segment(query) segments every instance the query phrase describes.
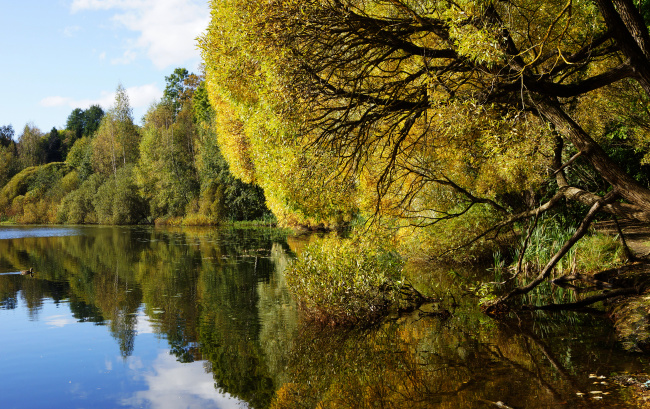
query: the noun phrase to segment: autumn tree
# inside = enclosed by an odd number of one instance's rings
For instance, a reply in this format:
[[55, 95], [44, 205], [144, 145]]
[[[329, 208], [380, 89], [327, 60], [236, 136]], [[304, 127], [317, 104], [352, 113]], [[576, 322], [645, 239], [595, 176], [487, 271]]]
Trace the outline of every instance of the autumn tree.
[[45, 160], [45, 135], [33, 124], [26, 124], [19, 138], [18, 143], [18, 156], [22, 168], [43, 164]]
[[135, 163], [138, 157], [139, 133], [137, 126], [133, 123], [133, 116], [128, 95], [123, 86], [119, 83], [116, 92], [114, 105], [104, 116], [93, 140], [93, 167], [95, 171], [105, 174], [111, 173], [116, 174], [118, 168], [129, 163]]
[[[646, 24], [632, 0], [560, 1], [461, 1], [455, 2], [388, 0], [309, 0], [265, 2], [212, 1], [213, 21], [201, 42], [212, 102], [229, 137], [221, 143], [232, 167], [260, 180], [269, 195], [287, 200], [288, 186], [266, 181], [262, 156], [281, 174], [324, 165], [338, 177], [313, 176], [300, 186], [311, 194], [292, 198], [306, 205], [317, 186], [313, 179], [345, 184], [343, 176], [351, 177], [348, 202], [353, 199], [361, 211], [397, 225], [429, 229], [448, 222], [473, 227], [474, 239], [468, 240], [455, 229], [457, 247], [462, 248], [517, 222], [534, 219], [565, 202], [586, 206], [575, 234], [530, 283], [514, 290], [506, 298], [526, 293], [549, 277], [557, 261], [584, 235], [598, 212], [645, 222], [650, 221], [650, 188], [630, 175], [606, 150], [608, 130], [614, 124], [625, 125], [627, 145], [647, 154], [649, 117], [646, 104], [650, 93], [650, 38]], [[284, 159], [269, 142], [318, 161], [309, 161], [296, 168], [283, 165]], [[605, 189], [594, 190], [572, 170], [583, 162], [605, 183]], [[621, 100], [631, 109], [620, 112]]]
[[296, 137], [298, 130], [295, 113], [301, 102], [292, 99], [288, 79], [283, 77], [285, 64], [281, 59], [286, 55], [285, 51], [266, 47], [261, 29], [269, 16], [257, 3], [232, 2], [222, 3], [212, 2], [213, 16], [212, 24], [200, 42], [206, 67], [206, 79], [211, 105], [215, 113], [214, 121], [219, 147], [233, 175], [244, 182], [260, 186], [264, 191], [267, 205], [282, 225], [340, 226], [349, 221], [356, 211], [355, 181], [351, 174], [341, 174], [333, 156], [305, 150]]

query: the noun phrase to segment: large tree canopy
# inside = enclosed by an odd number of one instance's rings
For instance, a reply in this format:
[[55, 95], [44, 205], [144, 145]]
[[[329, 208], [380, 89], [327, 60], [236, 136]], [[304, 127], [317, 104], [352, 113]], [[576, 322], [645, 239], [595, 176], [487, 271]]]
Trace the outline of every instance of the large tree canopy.
[[[282, 146], [323, 163], [336, 175], [327, 179], [354, 185], [345, 194], [362, 211], [421, 228], [461, 217], [475, 217], [478, 211], [491, 214], [488, 232], [549, 210], [566, 198], [591, 208], [569, 246], [581, 237], [598, 211], [650, 222], [650, 189], [627, 172], [626, 163], [613, 160], [608, 147], [614, 133], [631, 149], [645, 155], [649, 144], [650, 38], [645, 21], [632, 0], [487, 1], [367, 0], [301, 0], [253, 1], [212, 1], [213, 21], [201, 41], [212, 102], [232, 136], [224, 152], [233, 167], [270, 190], [276, 186], [265, 178], [261, 141], [282, 141]], [[591, 185], [571, 172], [575, 163], [587, 163], [603, 183]], [[551, 262], [529, 286], [515, 291], [523, 293], [547, 278], [553, 267]], [[266, 145], [265, 159], [281, 163], [275, 148]], [[301, 186], [320, 186], [324, 179], [317, 176]], [[303, 167], [278, 169], [305, 173]]]

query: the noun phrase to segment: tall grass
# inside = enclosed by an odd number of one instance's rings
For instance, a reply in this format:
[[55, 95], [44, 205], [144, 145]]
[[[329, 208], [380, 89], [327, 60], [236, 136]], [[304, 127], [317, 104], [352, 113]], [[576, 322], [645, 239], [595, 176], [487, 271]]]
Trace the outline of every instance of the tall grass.
[[[616, 267], [623, 264], [626, 260], [624, 252], [617, 236], [613, 236], [591, 231], [575, 244], [569, 251], [556, 265], [551, 275], [551, 279], [575, 273], [589, 274]], [[531, 233], [528, 246], [523, 257], [522, 271], [517, 278], [517, 285], [523, 285], [539, 274], [549, 261], [572, 236], [576, 231], [576, 227], [566, 226], [559, 217], [545, 217], [540, 219], [538, 225]], [[575, 291], [552, 285], [547, 281], [539, 286], [525, 297], [528, 303], [548, 302], [548, 297], [552, 297], [553, 303], [576, 301], [577, 296]], [[514, 258], [514, 264], [510, 267], [514, 271], [524, 240], [522, 236], [520, 248], [515, 251]]]
[[[607, 235], [592, 231], [575, 244], [569, 251], [557, 264], [554, 271], [554, 276], [559, 276], [576, 272], [584, 273], [595, 272], [615, 267], [624, 263], [625, 259], [623, 248], [616, 236]], [[524, 255], [523, 264], [527, 270], [533, 270], [537, 271], [543, 268], [548, 262], [573, 235], [577, 229], [573, 226], [567, 226], [557, 217], [542, 218], [531, 234], [528, 247]], [[524, 239], [522, 239], [520, 248], [516, 250], [514, 260], [518, 259]]]

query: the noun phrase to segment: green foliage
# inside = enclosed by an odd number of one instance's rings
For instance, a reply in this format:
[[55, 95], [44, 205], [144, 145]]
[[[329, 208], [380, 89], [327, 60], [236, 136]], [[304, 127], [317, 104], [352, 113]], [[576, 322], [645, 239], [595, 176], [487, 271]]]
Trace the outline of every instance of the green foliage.
[[162, 102], [151, 107], [146, 117], [146, 122], [139, 148], [140, 156], [136, 170], [137, 183], [145, 198], [149, 202], [152, 219], [168, 216], [182, 216], [186, 211], [188, 204], [198, 195], [199, 185], [193, 159], [194, 154], [191, 148], [193, 144], [194, 132], [192, 121], [185, 110], [178, 114], [175, 121], [172, 107], [168, 103]]
[[66, 129], [73, 132], [74, 138], [71, 142], [72, 143], [81, 138], [84, 132], [84, 127], [85, 123], [84, 112], [81, 108], [75, 108], [70, 114], [67, 119], [66, 124]]
[[13, 176], [17, 173], [19, 169], [19, 165], [18, 160], [15, 149], [15, 144], [12, 143], [5, 146], [4, 145], [0, 146], [0, 188], [6, 185]]
[[14, 133], [15, 133], [12, 125], [11, 124], [9, 125], [4, 125], [0, 126], [0, 145], [4, 147], [6, 147], [12, 144], [13, 140]]
[[[615, 236], [600, 234], [594, 232], [586, 236], [572, 247], [567, 255], [559, 261], [555, 269], [555, 274], [558, 276], [575, 272], [585, 273], [602, 271], [619, 266], [625, 262], [625, 255], [619, 240]], [[559, 216], [550, 217], [542, 217], [537, 226], [532, 232], [529, 240], [529, 244], [523, 259], [524, 267], [534, 275], [546, 265], [551, 258], [571, 237], [576, 232], [576, 227], [569, 224]], [[514, 258], [518, 260], [518, 252]]]
[[83, 137], [92, 136], [99, 128], [102, 119], [105, 113], [99, 105], [91, 105], [88, 109], [84, 110], [80, 108], [75, 108], [68, 117], [66, 123], [66, 130], [71, 131], [72, 133], [72, 138], [68, 142], [70, 147], [77, 140]]
[[138, 190], [133, 173], [133, 165], [128, 165], [119, 169], [115, 175], [111, 175], [97, 190], [92, 202], [96, 212], [99, 224], [114, 224], [119, 225], [132, 224], [136, 224], [144, 220], [146, 216], [146, 204], [138, 194]]
[[69, 165], [77, 169], [82, 180], [86, 180], [93, 172], [91, 160], [92, 156], [92, 145], [90, 137], [84, 137], [76, 141], [68, 153], [66, 161]]
[[33, 179], [37, 170], [34, 166], [29, 168], [25, 169], [19, 173], [14, 177], [4, 186], [0, 192], [0, 209], [8, 210], [6, 209], [16, 197], [25, 195], [29, 189], [29, 185]]
[[83, 181], [78, 189], [72, 191], [64, 197], [59, 206], [57, 214], [57, 220], [59, 223], [82, 224], [91, 224], [98, 223], [98, 219], [93, 202], [96, 194], [104, 179], [102, 175], [98, 174], [93, 174]]
[[203, 184], [199, 201], [201, 214], [209, 215], [216, 220], [225, 220], [238, 221], [258, 219], [269, 213], [265, 203], [264, 191], [258, 186], [243, 182], [232, 175], [218, 145], [215, 135], [211, 133], [211, 128], [203, 128], [203, 133], [198, 146], [197, 165], [200, 178]]
[[392, 305], [398, 304], [403, 281], [402, 272], [403, 262], [399, 255], [382, 244], [384, 240], [368, 235], [359, 238], [344, 240], [331, 236], [309, 245], [288, 268], [286, 272], [287, 283], [291, 291], [295, 295], [300, 306], [311, 319], [327, 323], [340, 324], [372, 321], [382, 315]]
[[115, 102], [111, 109], [103, 117], [100, 126], [92, 140], [92, 165], [94, 171], [107, 175], [111, 173], [116, 174], [117, 168], [127, 164], [132, 164], [137, 161], [139, 154], [138, 148], [140, 139], [139, 128], [133, 123], [132, 110], [126, 90], [119, 84], [116, 91]]
[[45, 163], [45, 152], [47, 144], [46, 136], [37, 127], [32, 124], [26, 124], [19, 138], [18, 145], [18, 155], [21, 167], [24, 168], [39, 165]]
[[176, 68], [170, 76], [165, 76], [166, 86], [163, 95], [163, 101], [170, 104], [175, 115], [180, 111], [183, 104], [188, 97], [188, 92], [186, 80], [189, 78], [190, 74], [188, 70], [184, 68]]
[[0, 192], [0, 214], [11, 218], [20, 223], [55, 223], [58, 203], [72, 190], [76, 188], [77, 184], [67, 176], [72, 170], [67, 164], [56, 162], [45, 165], [27, 168], [11, 179]]
[[98, 105], [91, 105], [88, 109], [84, 111], [84, 123], [83, 136], [92, 136], [99, 128], [102, 119], [105, 113], [102, 108]]
[[61, 138], [57, 129], [53, 127], [47, 138], [47, 142], [45, 158], [45, 163], [56, 162], [61, 162], [63, 159], [63, 146]]
[[193, 109], [194, 117], [197, 123], [211, 123], [214, 116], [214, 111], [209, 101], [209, 97], [207, 87], [205, 81], [202, 81], [197, 88], [194, 93], [193, 100]]

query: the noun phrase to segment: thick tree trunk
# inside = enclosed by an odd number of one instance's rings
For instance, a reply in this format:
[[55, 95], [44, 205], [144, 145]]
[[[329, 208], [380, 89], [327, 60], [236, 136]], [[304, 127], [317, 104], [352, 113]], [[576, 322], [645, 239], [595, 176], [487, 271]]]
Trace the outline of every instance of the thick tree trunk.
[[613, 186], [624, 199], [637, 206], [644, 211], [650, 211], [650, 190], [640, 184], [620, 168], [588, 134], [560, 107], [558, 103], [547, 98], [536, 101], [536, 106], [540, 114], [552, 123], [561, 134], [568, 138], [575, 147], [586, 158], [605, 180]]
[[630, 65], [634, 68], [636, 78], [647, 94], [650, 95], [650, 37], [644, 23], [642, 18], [631, 0], [594, 0], [616, 42], [617, 45], [629, 61]]

